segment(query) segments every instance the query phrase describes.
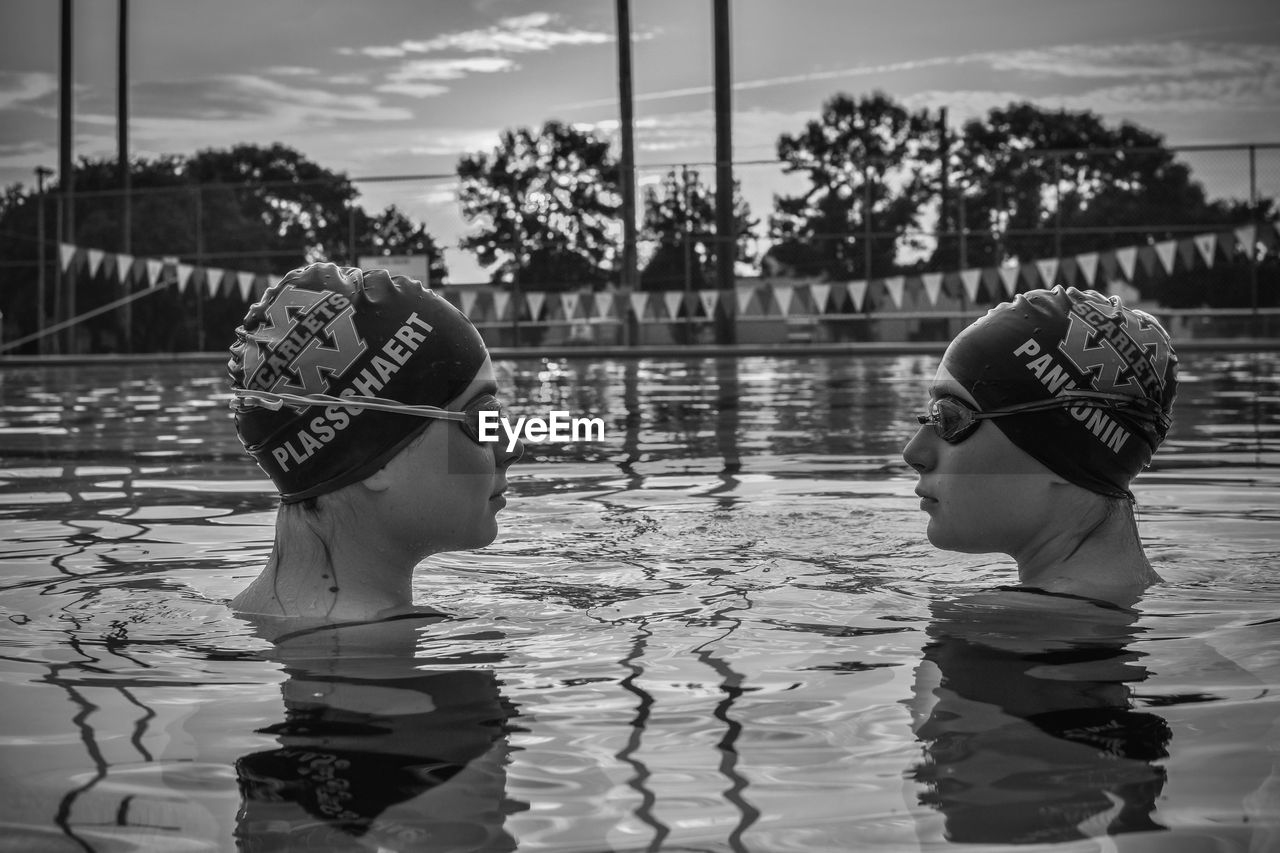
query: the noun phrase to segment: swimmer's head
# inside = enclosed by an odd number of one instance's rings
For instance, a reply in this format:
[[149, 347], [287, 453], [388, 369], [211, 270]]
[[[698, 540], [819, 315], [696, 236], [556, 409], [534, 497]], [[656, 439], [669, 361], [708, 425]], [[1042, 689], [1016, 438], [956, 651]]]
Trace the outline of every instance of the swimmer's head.
[[446, 300], [417, 281], [380, 270], [363, 270], [319, 262], [288, 273], [248, 310], [232, 348], [229, 369], [234, 392], [263, 392], [275, 405], [241, 395], [234, 405], [237, 431], [244, 446], [277, 487], [284, 502], [294, 502], [326, 493], [363, 480], [377, 471], [433, 422], [429, 419], [390, 411], [321, 404], [281, 404], [272, 395], [347, 397], [372, 397], [407, 405], [444, 407], [466, 389], [487, 357], [486, 346], [471, 322]]
[[969, 392], [984, 412], [1055, 398], [1067, 390], [1119, 395], [1120, 406], [1060, 408], [997, 418], [992, 421], [1013, 443], [1066, 480], [1098, 494], [1130, 498], [1129, 483], [1148, 463], [1167, 432], [1176, 389], [1177, 358], [1169, 337], [1157, 320], [1144, 312], [1123, 306], [1119, 298], [1060, 286], [1050, 290], [1032, 290], [994, 308], [958, 335], [943, 357], [943, 368]]

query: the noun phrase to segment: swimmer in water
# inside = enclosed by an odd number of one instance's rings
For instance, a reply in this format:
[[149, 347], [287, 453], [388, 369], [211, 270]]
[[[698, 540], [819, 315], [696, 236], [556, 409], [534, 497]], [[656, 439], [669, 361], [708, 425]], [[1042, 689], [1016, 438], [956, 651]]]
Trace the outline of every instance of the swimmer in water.
[[929, 516], [927, 536], [937, 548], [968, 553], [1005, 553], [1017, 561], [1020, 587], [1129, 605], [1159, 578], [1146, 558], [1137, 529], [1129, 483], [1148, 463], [1168, 431], [1176, 388], [1177, 358], [1166, 332], [1154, 318], [1095, 292], [1059, 287], [1029, 292], [996, 307], [959, 334], [946, 350], [931, 389], [928, 412], [918, 418], [922, 426], [904, 449], [903, 457], [917, 473], [921, 507]]
[[237, 432], [245, 448], [280, 491], [275, 540], [266, 568], [231, 604], [241, 614], [332, 623], [380, 619], [421, 613], [413, 607], [411, 585], [414, 567], [429, 554], [488, 546], [497, 534], [496, 514], [506, 505], [507, 469], [524, 451], [520, 443], [480, 441], [479, 421], [502, 416], [493, 369], [484, 342], [470, 321], [440, 296], [416, 281], [380, 270], [363, 271], [320, 262], [288, 273], [251, 307], [238, 331], [229, 366]]

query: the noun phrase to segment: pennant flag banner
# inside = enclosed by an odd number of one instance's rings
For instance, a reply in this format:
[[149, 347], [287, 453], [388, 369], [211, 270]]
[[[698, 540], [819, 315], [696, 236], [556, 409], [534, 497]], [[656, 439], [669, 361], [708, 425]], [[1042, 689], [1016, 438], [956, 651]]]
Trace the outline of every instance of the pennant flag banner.
[[531, 320], [537, 321], [541, 315], [543, 306], [546, 299], [546, 293], [538, 291], [533, 291], [526, 294], [527, 303]]
[[714, 317], [719, 302], [720, 294], [718, 290], [699, 290], [697, 293], [705, 314], [709, 318]]
[[615, 295], [611, 292], [602, 292], [594, 294], [594, 316], [601, 319], [614, 315]]
[[[1173, 275], [1180, 257], [1184, 270], [1213, 267], [1220, 249], [1232, 257], [1237, 250], [1251, 257], [1280, 249], [1280, 222], [1268, 222], [1261, 231], [1255, 224], [1141, 245], [1079, 254], [1066, 258], [1031, 259], [1016, 264], [912, 275], [895, 275], [873, 281], [883, 284], [893, 309], [902, 310], [910, 293], [914, 305], [937, 306], [949, 276], [958, 276], [962, 292], [970, 303], [978, 303], [980, 287], [986, 287], [986, 298], [995, 298], [1001, 291], [1011, 299], [1024, 279], [1029, 287], [1051, 287], [1058, 283], [1101, 288], [1103, 275], [1110, 291], [1125, 282], [1133, 283], [1139, 264], [1146, 275]], [[176, 283], [181, 294], [195, 281], [201, 283], [194, 293], [214, 297], [224, 292], [248, 302], [272, 283], [271, 275], [183, 263], [176, 257], [150, 258], [58, 242], [58, 262], [63, 273], [85, 268], [91, 276], [128, 284], [134, 275], [144, 277], [150, 288]], [[801, 312], [816, 316], [848, 310], [861, 314], [867, 306], [868, 281], [833, 282], [807, 278], [777, 278], [739, 281], [734, 288], [736, 309], [740, 315], [765, 315], [776, 300], [778, 312], [785, 318]], [[691, 312], [700, 307], [705, 317], [713, 317], [720, 304], [721, 292], [711, 288], [695, 291], [696, 297], [677, 290], [658, 294], [631, 292], [629, 306], [639, 320], [679, 319], [681, 304]], [[574, 291], [558, 294], [558, 306], [567, 322], [581, 317], [622, 320], [623, 302], [614, 292]], [[458, 287], [456, 300], [462, 313], [472, 316], [490, 306], [480, 295], [490, 293], [492, 315], [485, 320], [499, 322], [520, 316], [519, 298], [501, 289]], [[557, 310], [546, 302], [549, 294], [537, 291], [524, 294], [531, 322]], [[807, 289], [808, 300], [797, 297], [797, 289]], [[841, 289], [848, 295], [849, 307], [845, 307]]]
[[1133, 281], [1137, 251], [1137, 247], [1129, 247], [1120, 249], [1115, 252], [1116, 259], [1125, 278], [1129, 281]]
[[475, 291], [468, 288], [460, 290], [460, 311], [469, 317], [472, 315], [476, 300], [478, 295]]
[[867, 282], [861, 280], [848, 283], [846, 287], [855, 312], [861, 312], [863, 309], [863, 305], [867, 287]]
[[679, 318], [679, 311], [684, 298], [684, 293], [680, 291], [666, 291], [664, 294], [664, 300], [668, 315], [673, 320]]
[[930, 305], [936, 305], [938, 297], [940, 293], [942, 282], [942, 273], [927, 273], [922, 276], [922, 281], [926, 296]]
[[506, 316], [510, 301], [510, 293], [499, 290], [495, 290], [492, 295], [493, 299], [494, 313], [495, 320], [502, 320], [509, 319]]
[[831, 289], [831, 285], [826, 283], [820, 283], [816, 282], [810, 284], [810, 295], [813, 302], [815, 312], [819, 314], [826, 313], [828, 306]]
[[630, 296], [631, 309], [638, 320], [645, 318], [645, 307], [647, 303], [648, 294], [640, 292], [639, 293], [633, 292]]
[[580, 300], [580, 293], [576, 292], [567, 292], [561, 294], [561, 304], [565, 319], [570, 320], [574, 318], [578, 311]]
[[999, 277], [1003, 284], [1006, 294], [1011, 297], [1016, 293], [1017, 285], [1017, 280], [1019, 273], [1019, 267], [1015, 266], [1003, 266], [998, 269]]
[[885, 280], [884, 284], [892, 302], [896, 309], [901, 309], [902, 305], [904, 285], [904, 277], [900, 276], [894, 276]]
[[784, 316], [789, 316], [794, 290], [793, 285], [787, 284], [774, 284], [774, 294], [778, 304], [780, 312]]
[[1052, 288], [1057, 277], [1059, 268], [1059, 259], [1049, 259], [1047, 260], [1037, 260], [1035, 264], [1044, 288]]

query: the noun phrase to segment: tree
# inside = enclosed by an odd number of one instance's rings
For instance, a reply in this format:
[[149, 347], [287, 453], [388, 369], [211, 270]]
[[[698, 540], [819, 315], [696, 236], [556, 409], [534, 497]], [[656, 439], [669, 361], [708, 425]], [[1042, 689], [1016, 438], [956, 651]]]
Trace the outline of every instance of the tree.
[[359, 255], [383, 255], [400, 254], [425, 255], [427, 259], [429, 283], [433, 288], [447, 283], [448, 272], [442, 252], [423, 224], [414, 221], [393, 204], [371, 218], [361, 208], [356, 211], [356, 225], [357, 233], [364, 235], [364, 242], [358, 243]]
[[[645, 192], [642, 238], [657, 243], [654, 252], [640, 275], [641, 290], [664, 290], [683, 289], [687, 282], [692, 289], [703, 289], [708, 281], [716, 280], [716, 258], [710, 245], [715, 236], [715, 193], [705, 185], [696, 171], [686, 170], [679, 173], [673, 170], [666, 175], [658, 188], [648, 187]], [[734, 196], [736, 261], [749, 262], [753, 260], [752, 243], [758, 220], [752, 219], [750, 209], [741, 194], [739, 182], [735, 181]]]
[[[434, 244], [424, 230], [392, 207], [371, 218], [355, 203], [356, 191], [345, 176], [316, 165], [299, 153], [280, 144], [265, 148], [242, 144], [226, 151], [206, 150], [189, 157], [171, 155], [130, 161], [130, 255], [152, 258], [174, 257], [194, 266], [278, 275], [311, 260], [355, 261], [351, 240], [392, 254], [420, 246], [431, 256]], [[77, 327], [93, 350], [159, 351], [194, 348], [200, 340], [220, 348], [245, 312], [238, 293], [211, 299], [194, 286], [181, 294], [171, 287], [132, 302], [132, 341], [120, 341], [121, 313], [105, 313]], [[0, 293], [6, 341], [36, 331], [35, 281], [38, 270], [37, 214], [43, 202], [46, 225], [44, 258], [49, 290], [45, 316], [52, 316], [58, 185], [55, 180], [44, 200], [19, 186], [9, 187], [0, 205]], [[124, 207], [117, 161], [81, 159], [75, 166], [74, 232], [63, 241], [113, 254], [125, 251], [122, 218]], [[106, 287], [107, 273], [100, 269], [96, 280], [83, 270], [75, 276], [77, 314], [122, 296], [123, 290]]]
[[491, 154], [479, 153], [461, 158], [456, 171], [461, 181], [459, 198], [465, 220], [480, 225], [479, 231], [461, 240], [461, 247], [475, 253], [480, 265], [492, 268], [492, 282], [508, 285], [517, 280], [523, 286], [546, 290], [563, 290], [583, 285], [600, 285], [614, 277], [619, 235], [620, 169], [610, 154], [608, 140], [552, 119], [536, 134], [528, 128], [504, 131]]
[[[862, 277], [894, 270], [900, 251], [913, 246], [914, 238], [907, 233], [917, 225], [920, 209], [933, 190], [925, 170], [937, 155], [936, 129], [924, 111], [910, 112], [880, 92], [857, 100], [845, 94], [837, 94], [824, 104], [820, 118], [809, 122], [800, 134], [779, 136], [777, 151], [786, 173], [806, 173], [811, 185], [802, 196], [775, 196], [769, 234], [775, 242], [768, 255], [804, 275], [825, 273], [833, 278]], [[885, 236], [867, 238], [867, 231]]]

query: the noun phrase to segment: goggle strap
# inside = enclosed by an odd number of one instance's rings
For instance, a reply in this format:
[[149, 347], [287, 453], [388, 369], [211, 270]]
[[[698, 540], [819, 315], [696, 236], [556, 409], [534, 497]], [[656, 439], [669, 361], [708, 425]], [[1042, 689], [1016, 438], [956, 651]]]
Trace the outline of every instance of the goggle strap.
[[230, 408], [241, 409], [257, 406], [278, 412], [284, 405], [299, 406], [323, 406], [367, 409], [429, 418], [459, 421], [464, 421], [468, 418], [466, 412], [454, 411], [432, 406], [404, 404], [393, 400], [371, 396], [355, 395], [340, 397], [323, 394], [299, 395], [247, 389], [238, 389], [232, 392]]

